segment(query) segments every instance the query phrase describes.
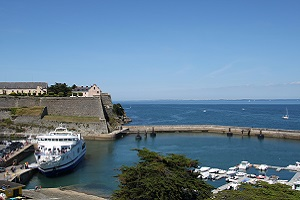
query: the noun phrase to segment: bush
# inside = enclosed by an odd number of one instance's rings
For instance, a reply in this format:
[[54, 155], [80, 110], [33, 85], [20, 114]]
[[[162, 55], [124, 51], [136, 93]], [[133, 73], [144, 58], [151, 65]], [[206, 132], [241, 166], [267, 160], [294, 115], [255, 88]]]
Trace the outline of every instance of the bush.
[[13, 92], [8, 95], [12, 96], [16, 96], [18, 95], [14, 92]]

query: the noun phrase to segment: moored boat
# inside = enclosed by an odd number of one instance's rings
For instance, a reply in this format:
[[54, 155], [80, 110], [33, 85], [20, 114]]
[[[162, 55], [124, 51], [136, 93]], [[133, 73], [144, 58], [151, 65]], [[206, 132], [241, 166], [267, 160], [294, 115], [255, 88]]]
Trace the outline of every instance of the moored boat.
[[83, 159], [85, 155], [86, 151], [86, 146], [84, 141], [80, 134], [75, 134], [72, 132], [67, 130], [67, 128], [61, 124], [59, 127], [49, 133], [44, 135], [40, 135], [36, 137], [37, 139], [38, 148], [35, 153], [35, 157], [39, 171], [43, 174], [47, 176], [56, 176], [60, 174], [68, 172], [74, 169]]
[[250, 167], [250, 163], [247, 161], [241, 161], [241, 162], [238, 167], [239, 170], [246, 170]]

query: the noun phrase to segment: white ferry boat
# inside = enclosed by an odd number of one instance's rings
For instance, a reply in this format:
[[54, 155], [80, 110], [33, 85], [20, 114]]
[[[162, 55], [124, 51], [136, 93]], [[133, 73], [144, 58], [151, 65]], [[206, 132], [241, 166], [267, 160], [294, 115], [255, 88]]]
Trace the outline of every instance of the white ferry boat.
[[75, 134], [70, 131], [68, 131], [66, 127], [61, 124], [60, 126], [53, 131], [47, 134], [43, 135], [37, 136], [37, 140], [38, 148], [35, 153], [35, 158], [37, 162], [38, 168], [40, 172], [47, 176], [55, 176], [59, 174], [67, 172], [75, 168], [80, 162], [84, 158], [86, 151], [86, 146], [84, 141], [80, 134]]

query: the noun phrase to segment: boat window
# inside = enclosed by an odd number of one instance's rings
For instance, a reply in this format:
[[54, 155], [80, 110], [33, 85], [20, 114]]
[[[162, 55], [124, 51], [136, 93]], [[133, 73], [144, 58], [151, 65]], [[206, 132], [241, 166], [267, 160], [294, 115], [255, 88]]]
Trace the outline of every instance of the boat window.
[[63, 139], [59, 139], [59, 141], [63, 141]]

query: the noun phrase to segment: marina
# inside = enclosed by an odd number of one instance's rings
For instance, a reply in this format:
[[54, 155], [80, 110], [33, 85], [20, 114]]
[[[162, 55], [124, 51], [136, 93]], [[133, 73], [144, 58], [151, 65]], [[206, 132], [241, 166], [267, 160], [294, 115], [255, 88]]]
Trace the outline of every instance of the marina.
[[[232, 189], [237, 190], [239, 185], [242, 183], [256, 184], [259, 181], [264, 181], [270, 184], [280, 183], [285, 184], [291, 186], [291, 188], [295, 189], [300, 180], [300, 169], [294, 169], [295, 175], [289, 180], [285, 180], [279, 179], [279, 177], [275, 175], [268, 176], [264, 175], [264, 171], [265, 173], [268, 168], [276, 169], [276, 171], [285, 170], [292, 170], [288, 167], [269, 166], [265, 164], [251, 164], [247, 161], [241, 161], [241, 163], [233, 167], [230, 167], [227, 171], [223, 169], [213, 168], [205, 166], [199, 166], [193, 170], [193, 173], [199, 174], [197, 178], [204, 180], [211, 180], [215, 181], [216, 180], [225, 179], [226, 183], [218, 187], [211, 192], [216, 193], [224, 190], [228, 190]], [[249, 168], [252, 167], [256, 168], [257, 172], [253, 173], [247, 173]], [[259, 166], [265, 166], [264, 170], [260, 169]], [[247, 165], [247, 167], [243, 166]]]
[[[138, 161], [137, 154], [131, 149], [140, 148], [145, 148], [165, 154], [171, 153], [180, 154], [199, 161], [200, 166], [209, 167], [213, 172], [219, 169], [218, 174], [213, 175], [207, 174], [207, 183], [220, 190], [230, 186], [226, 181], [228, 169], [244, 161], [248, 161], [252, 166], [246, 170], [248, 176], [239, 172], [237, 177], [229, 179], [235, 183], [237, 179], [240, 183], [249, 178], [280, 177], [276, 182], [289, 183], [292, 188], [293, 183], [297, 183], [298, 177], [295, 170], [296, 164], [300, 157], [299, 140], [295, 137], [289, 140], [282, 132], [297, 136], [299, 128], [294, 128], [298, 123], [294, 112], [298, 109], [298, 105], [289, 106], [290, 116], [289, 120], [281, 120], [281, 114], [274, 119], [273, 111], [277, 106], [265, 109], [264, 105], [256, 105], [262, 113], [271, 113], [261, 118], [254, 113], [247, 115], [253, 108], [246, 105], [211, 105], [205, 105], [205, 118], [198, 117], [204, 113], [201, 105], [152, 105], [148, 106], [131, 105], [127, 113], [129, 117], [133, 116], [133, 122], [110, 134], [104, 135], [109, 139], [100, 141], [94, 135], [88, 134], [84, 136], [87, 148], [85, 157], [71, 173], [58, 176], [54, 178], [49, 178], [40, 173], [36, 173], [38, 169], [32, 169], [33, 174], [26, 184], [24, 190], [31, 190], [40, 185], [44, 188], [54, 188], [64, 187], [78, 191], [108, 198], [117, 187], [116, 175], [120, 172], [116, 169], [123, 165], [131, 166]], [[240, 118], [247, 117], [245, 121], [255, 125], [254, 127], [241, 124], [237, 118], [232, 118], [236, 113]], [[204, 125], [195, 120], [209, 120], [211, 117], [217, 125]], [[28, 162], [32, 163], [36, 162], [33, 151], [22, 163]], [[226, 117], [227, 109], [234, 109], [238, 111]], [[272, 131], [279, 137], [268, 137], [268, 130]], [[287, 129], [278, 129], [272, 124], [279, 124]], [[265, 135], [264, 139], [257, 138], [261, 131]], [[242, 127], [230, 125], [231, 120]], [[167, 122], [173, 119], [179, 119], [173, 124]], [[135, 137], [138, 131], [141, 136], [137, 141]], [[287, 128], [281, 123], [287, 123], [292, 130]], [[266, 128], [261, 128], [256, 124], [265, 121], [261, 126]], [[23, 172], [18, 165], [16, 172]], [[268, 165], [265, 170], [260, 170], [264, 165]], [[148, 119], [145, 113], [153, 117]], [[114, 141], [109, 138], [120, 138]], [[220, 123], [220, 119], [224, 119], [224, 123]], [[175, 110], [178, 115], [172, 115]], [[249, 136], [247, 128], [251, 129]], [[285, 106], [277, 110], [284, 110]], [[200, 114], [196, 118], [194, 114]], [[156, 123], [156, 117], [160, 124]], [[232, 133], [231, 137], [226, 133]], [[196, 123], [200, 125], [191, 124]]]

